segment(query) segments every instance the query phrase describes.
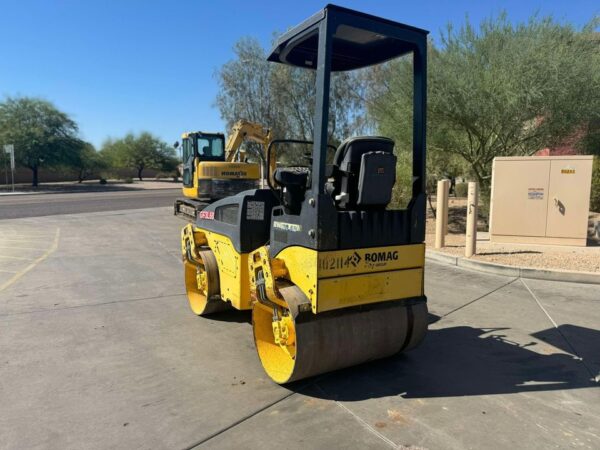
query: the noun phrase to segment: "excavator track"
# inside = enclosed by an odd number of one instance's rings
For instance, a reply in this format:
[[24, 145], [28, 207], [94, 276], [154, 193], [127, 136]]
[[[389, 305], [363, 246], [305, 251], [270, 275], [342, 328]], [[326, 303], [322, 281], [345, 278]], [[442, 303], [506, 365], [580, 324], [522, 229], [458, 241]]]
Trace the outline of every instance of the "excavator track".
[[[258, 302], [254, 304], [252, 322], [255, 342], [258, 355], [266, 372], [275, 382], [282, 384], [378, 359], [388, 357], [415, 347], [422, 341], [427, 331], [428, 317], [426, 302], [395, 301], [372, 306], [315, 315], [309, 312], [301, 313], [296, 316], [288, 310], [274, 312], [274, 308]], [[294, 298], [301, 294], [295, 285], [280, 291], [287, 303], [296, 303]]]

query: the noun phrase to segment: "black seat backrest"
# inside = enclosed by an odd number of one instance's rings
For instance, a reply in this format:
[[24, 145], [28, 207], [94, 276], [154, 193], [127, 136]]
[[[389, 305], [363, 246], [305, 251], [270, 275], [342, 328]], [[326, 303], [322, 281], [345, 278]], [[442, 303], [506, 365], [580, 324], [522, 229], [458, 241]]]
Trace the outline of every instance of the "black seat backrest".
[[394, 141], [386, 137], [366, 136], [348, 138], [338, 148], [333, 159], [333, 173], [334, 181], [332, 194], [338, 207], [344, 210], [353, 210], [385, 208], [390, 201], [395, 178], [396, 166], [396, 158], [393, 153]]
[[282, 187], [281, 200], [283, 206], [287, 214], [299, 214], [306, 189], [310, 170], [306, 167], [290, 167], [288, 168], [277, 168], [274, 173], [274, 179], [275, 183]]

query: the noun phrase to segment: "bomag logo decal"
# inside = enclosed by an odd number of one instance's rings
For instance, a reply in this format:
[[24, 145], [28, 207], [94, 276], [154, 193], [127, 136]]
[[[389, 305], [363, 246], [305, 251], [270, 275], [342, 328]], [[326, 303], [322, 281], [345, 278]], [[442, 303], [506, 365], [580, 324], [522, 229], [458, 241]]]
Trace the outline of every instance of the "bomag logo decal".
[[350, 263], [355, 267], [357, 267], [359, 263], [360, 263], [362, 259], [360, 255], [355, 251], [353, 255], [350, 258]]
[[355, 251], [350, 255], [339, 256], [333, 255], [324, 255], [319, 257], [318, 265], [320, 270], [334, 270], [358, 268], [360, 267], [364, 268], [385, 267], [390, 261], [399, 261], [399, 252], [397, 251], [379, 251], [373, 252], [365, 251], [361, 252]]
[[398, 251], [383, 251], [379, 252], [365, 253], [365, 263], [376, 263], [392, 261], [397, 261], [399, 258]]

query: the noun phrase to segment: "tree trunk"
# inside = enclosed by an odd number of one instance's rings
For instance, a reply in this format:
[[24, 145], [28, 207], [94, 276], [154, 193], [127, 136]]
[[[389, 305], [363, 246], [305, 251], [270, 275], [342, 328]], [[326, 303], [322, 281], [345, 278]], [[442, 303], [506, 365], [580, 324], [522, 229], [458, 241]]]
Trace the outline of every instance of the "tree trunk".
[[143, 167], [142, 168], [138, 168], [138, 177], [140, 181], [142, 181], [142, 177]]
[[480, 199], [479, 206], [479, 216], [482, 217], [487, 226], [489, 224], [490, 202], [491, 198], [491, 186], [490, 177], [476, 176], [479, 187], [479, 195]]
[[32, 174], [32, 185], [33, 187], [37, 187], [38, 185], [38, 167], [36, 166], [32, 167], [31, 166]]

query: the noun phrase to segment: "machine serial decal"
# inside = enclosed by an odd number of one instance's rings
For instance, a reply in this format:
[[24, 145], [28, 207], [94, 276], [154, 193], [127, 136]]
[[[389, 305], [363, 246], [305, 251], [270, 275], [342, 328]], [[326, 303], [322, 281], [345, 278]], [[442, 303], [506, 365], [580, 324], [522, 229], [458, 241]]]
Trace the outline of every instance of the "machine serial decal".
[[320, 270], [331, 270], [344, 269], [352, 267], [357, 267], [362, 260], [361, 256], [355, 251], [352, 255], [344, 256], [323, 256], [319, 257], [318, 264]]
[[296, 224], [281, 222], [274, 221], [273, 223], [273, 227], [279, 229], [287, 231], [295, 232], [299, 232], [302, 230], [302, 226], [298, 224]]
[[200, 211], [199, 214], [199, 218], [201, 219], [214, 220], [214, 211]]

